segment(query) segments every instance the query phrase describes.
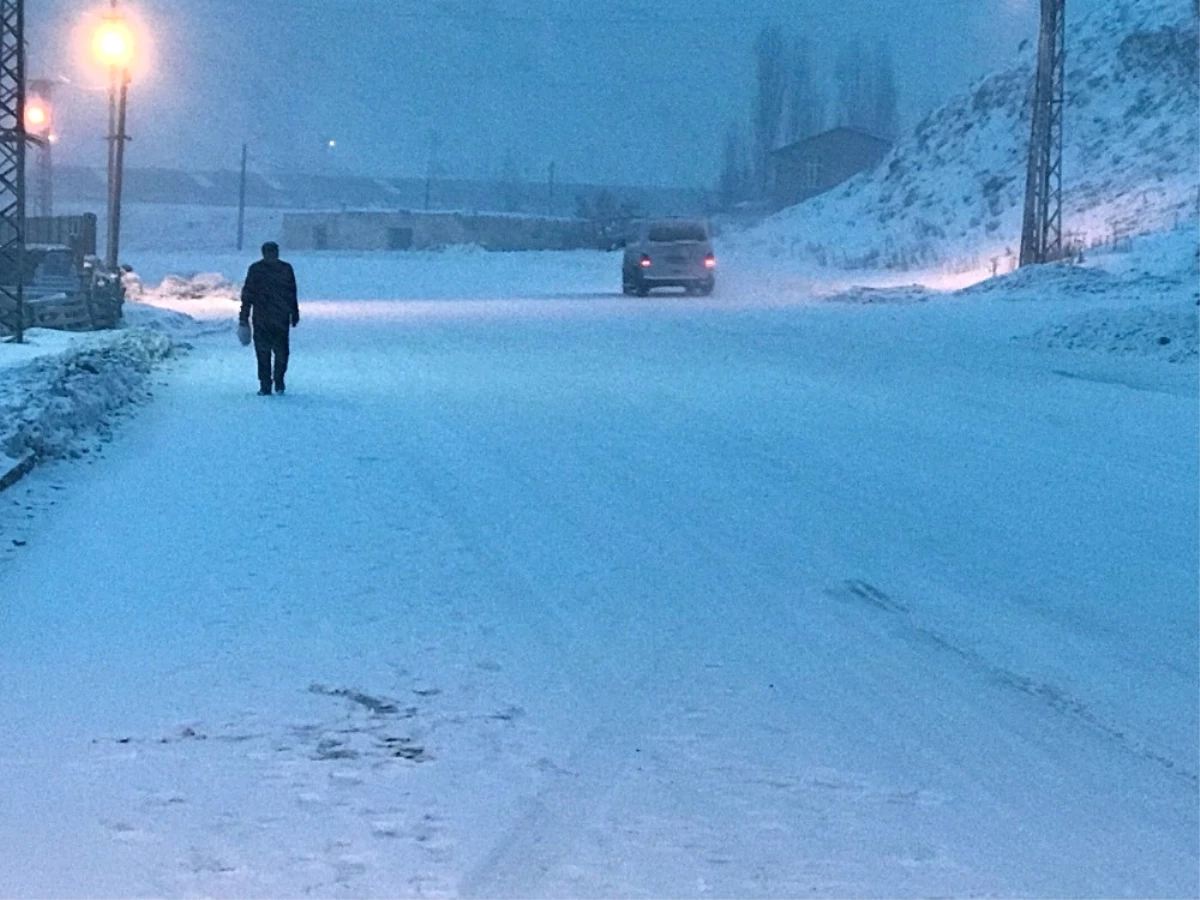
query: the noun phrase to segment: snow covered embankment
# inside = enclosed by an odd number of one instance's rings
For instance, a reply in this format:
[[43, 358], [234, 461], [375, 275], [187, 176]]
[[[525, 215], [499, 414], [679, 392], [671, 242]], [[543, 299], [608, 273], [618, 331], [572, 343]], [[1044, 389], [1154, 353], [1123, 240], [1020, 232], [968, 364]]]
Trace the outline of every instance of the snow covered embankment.
[[1195, 365], [1200, 356], [1200, 258], [1196, 250], [1196, 230], [1189, 228], [1134, 241], [1128, 253], [1111, 253], [1092, 258], [1085, 267], [1061, 264], [1025, 268], [1006, 276], [992, 279], [958, 292], [955, 296], [966, 299], [995, 298], [1014, 301], [1085, 300], [1088, 308], [1021, 338], [1038, 347], [1082, 351], [1118, 357], [1151, 359], [1167, 363]]
[[[803, 260], [841, 269], [910, 269], [939, 264], [1003, 272], [1013, 267], [1019, 246], [1025, 182], [1034, 55], [1033, 45], [1026, 47], [1010, 69], [981, 80], [920, 123], [873, 172], [864, 173], [836, 190], [784, 211], [731, 242], [740, 252], [773, 258]], [[1072, 26], [1068, 54], [1063, 211], [1069, 243], [1090, 247], [1135, 235], [1165, 231], [1195, 220], [1200, 156], [1200, 121], [1197, 117], [1198, 85], [1197, 18], [1192, 4], [1178, 0], [1112, 0]]]
[[1124, 310], [1100, 310], [1084, 313], [1060, 325], [1044, 328], [1029, 337], [1030, 342], [1056, 349], [1086, 350], [1128, 357], [1156, 358], [1169, 363], [1196, 363], [1200, 356], [1197, 345], [1200, 340], [1200, 320], [1195, 309], [1150, 307]]
[[90, 452], [107, 439], [117, 415], [129, 405], [144, 402], [150, 395], [147, 383], [154, 367], [187, 347], [158, 331], [140, 328], [85, 337], [57, 354], [37, 357], [26, 363], [0, 370], [0, 476], [9, 471], [21, 461], [80, 456]]

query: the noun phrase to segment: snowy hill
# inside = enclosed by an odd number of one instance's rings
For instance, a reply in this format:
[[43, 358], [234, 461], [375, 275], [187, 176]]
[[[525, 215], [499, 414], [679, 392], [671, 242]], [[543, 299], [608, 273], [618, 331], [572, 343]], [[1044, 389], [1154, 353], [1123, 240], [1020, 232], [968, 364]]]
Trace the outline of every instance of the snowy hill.
[[[744, 250], [850, 268], [910, 266], [968, 260], [1007, 259], [1019, 249], [1035, 49], [1032, 40], [1011, 68], [981, 80], [920, 123], [873, 172], [864, 173], [833, 192], [786, 210], [731, 242]], [[1117, 0], [1087, 19], [1072, 21], [1068, 12], [1067, 106], [1065, 114], [1064, 215], [1070, 238], [1086, 246], [1175, 227], [1196, 218], [1200, 163], [1197, 21], [1191, 0]]]

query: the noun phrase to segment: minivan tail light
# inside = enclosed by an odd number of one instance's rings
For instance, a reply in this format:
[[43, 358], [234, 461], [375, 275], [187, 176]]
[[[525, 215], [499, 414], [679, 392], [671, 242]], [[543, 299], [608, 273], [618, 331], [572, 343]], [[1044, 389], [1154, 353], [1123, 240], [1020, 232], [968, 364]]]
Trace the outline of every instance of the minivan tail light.
[[707, 269], [715, 269], [716, 265], [715, 255], [710, 254], [705, 257], [704, 264]]
[[640, 262], [640, 266], [643, 268], [650, 268], [652, 264], [651, 258], [647, 255], [642, 255]]

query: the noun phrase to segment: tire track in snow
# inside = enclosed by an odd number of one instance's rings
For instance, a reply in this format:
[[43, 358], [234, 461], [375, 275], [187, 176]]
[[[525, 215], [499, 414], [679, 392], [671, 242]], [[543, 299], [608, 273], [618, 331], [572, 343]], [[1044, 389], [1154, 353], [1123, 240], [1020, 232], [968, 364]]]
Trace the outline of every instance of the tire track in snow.
[[[621, 744], [632, 747], [656, 715], [646, 693], [659, 674], [659, 665], [653, 662], [634, 676], [626, 666], [616, 670], [610, 660], [595, 655], [581, 620], [565, 615], [526, 571], [502, 551], [507, 537], [490, 518], [469, 513], [468, 488], [452, 475], [451, 466], [456, 461], [463, 471], [481, 474], [485, 463], [479, 456], [457, 461], [442, 455], [443, 465], [434, 467], [420, 451], [407, 449], [409, 465], [422, 476], [418, 479], [451, 517], [462, 541], [497, 579], [490, 584], [490, 595], [514, 601], [524, 615], [536, 610], [537, 620], [524, 618], [521, 625], [543, 643], [539, 650], [545, 658], [567, 663], [575, 673], [585, 673], [593, 685], [604, 684], [603, 704], [589, 706], [586, 716], [591, 723], [565, 759], [544, 762], [551, 775], [536, 793], [523, 799], [516, 814], [483, 858], [475, 862], [457, 885], [460, 896], [526, 896], [569, 850], [569, 841], [578, 831], [578, 819], [620, 779], [623, 770], [637, 763], [635, 756], [614, 760], [613, 734], [621, 735]], [[483, 484], [503, 484], [514, 491], [519, 474], [510, 469], [481, 476]], [[424, 442], [446, 449], [469, 445], [454, 432], [444, 431]], [[527, 477], [518, 485], [534, 494], [537, 485]]]
[[1200, 784], [1200, 776], [1129, 731], [1099, 715], [1085, 702], [1059, 686], [1015, 671], [991, 661], [978, 652], [966, 648], [936, 631], [912, 621], [907, 605], [892, 598], [871, 584], [857, 580], [849, 580], [826, 591], [830, 597], [899, 617], [905, 639], [918, 646], [932, 648], [944, 658], [984, 675], [992, 682], [1031, 698], [1058, 715], [1076, 722], [1101, 735], [1129, 753], [1158, 765], [1170, 775], [1194, 786]]

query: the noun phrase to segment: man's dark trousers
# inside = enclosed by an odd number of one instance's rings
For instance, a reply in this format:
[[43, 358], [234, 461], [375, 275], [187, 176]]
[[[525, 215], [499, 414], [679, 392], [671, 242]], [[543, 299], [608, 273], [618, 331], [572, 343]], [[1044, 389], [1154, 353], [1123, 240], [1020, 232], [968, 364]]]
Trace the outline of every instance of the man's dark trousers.
[[[257, 357], [259, 382], [264, 390], [270, 390], [272, 383], [277, 391], [284, 388], [290, 350], [290, 329], [288, 323], [279, 326], [254, 323], [254, 344]], [[272, 369], [272, 355], [274, 355], [274, 364]]]

